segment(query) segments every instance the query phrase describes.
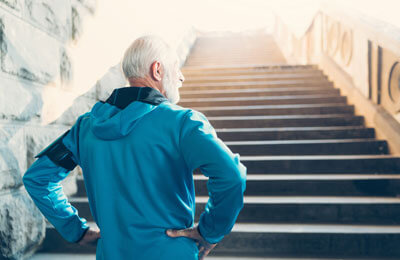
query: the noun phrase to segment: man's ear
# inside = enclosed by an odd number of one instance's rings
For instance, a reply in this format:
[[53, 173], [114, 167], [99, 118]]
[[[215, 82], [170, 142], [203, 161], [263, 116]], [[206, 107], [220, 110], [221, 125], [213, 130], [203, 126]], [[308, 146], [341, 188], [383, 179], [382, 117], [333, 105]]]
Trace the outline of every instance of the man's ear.
[[163, 72], [161, 63], [158, 61], [154, 61], [151, 66], [151, 75], [153, 79], [157, 81], [161, 81], [163, 77]]

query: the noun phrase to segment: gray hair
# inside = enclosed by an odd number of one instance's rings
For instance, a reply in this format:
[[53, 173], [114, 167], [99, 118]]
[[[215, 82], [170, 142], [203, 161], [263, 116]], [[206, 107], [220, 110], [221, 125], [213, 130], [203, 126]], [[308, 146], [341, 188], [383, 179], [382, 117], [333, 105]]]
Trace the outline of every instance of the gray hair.
[[159, 61], [164, 67], [169, 68], [174, 65], [174, 62], [177, 62], [178, 56], [173, 50], [161, 37], [153, 35], [147, 35], [138, 38], [131, 44], [125, 52], [122, 61], [122, 68], [124, 75], [126, 79], [133, 78], [142, 78], [150, 73], [150, 68], [151, 64], [155, 61]]

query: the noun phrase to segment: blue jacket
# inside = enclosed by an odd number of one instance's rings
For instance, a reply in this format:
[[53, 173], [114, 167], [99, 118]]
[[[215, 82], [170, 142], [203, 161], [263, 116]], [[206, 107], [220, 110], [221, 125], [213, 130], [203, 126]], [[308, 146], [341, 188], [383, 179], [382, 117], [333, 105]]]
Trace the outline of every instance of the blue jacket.
[[198, 249], [194, 240], [184, 237], [173, 238], [166, 235], [166, 229], [182, 229], [194, 226], [195, 206], [195, 196], [193, 171], [198, 168], [208, 179], [207, 185], [209, 194], [209, 199], [199, 221], [199, 231], [208, 242], [216, 243], [222, 240], [231, 230], [243, 205], [243, 196], [246, 186], [246, 168], [239, 160], [239, 154], [233, 154], [227, 146], [218, 138], [214, 129], [204, 115], [200, 112], [171, 103], [158, 90], [148, 87], [136, 87], [132, 86], [115, 89], [106, 101], [98, 101], [89, 112], [82, 114], [71, 128], [35, 156], [36, 160], [24, 174], [23, 181], [26, 189], [41, 212], [65, 239], [70, 242], [78, 242], [83, 236], [88, 227], [86, 219], [78, 216], [78, 211], [69, 203], [60, 183], [77, 164], [82, 168], [89, 203], [92, 215], [101, 232], [101, 238], [97, 241], [96, 259], [134, 259], [139, 260], [182, 259], [193, 260], [198, 258]]

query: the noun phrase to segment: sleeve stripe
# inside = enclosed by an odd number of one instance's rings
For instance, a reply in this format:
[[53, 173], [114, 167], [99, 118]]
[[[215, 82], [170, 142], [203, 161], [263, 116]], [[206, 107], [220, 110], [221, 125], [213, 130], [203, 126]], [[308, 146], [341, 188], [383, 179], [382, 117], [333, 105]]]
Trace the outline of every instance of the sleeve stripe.
[[62, 167], [70, 171], [74, 169], [77, 165], [72, 158], [72, 152], [66, 147], [62, 141], [62, 140], [70, 131], [71, 130], [67, 130], [66, 132], [59, 137], [57, 139], [38, 154], [34, 158], [38, 158], [44, 155], [47, 155], [51, 161], [57, 165]]

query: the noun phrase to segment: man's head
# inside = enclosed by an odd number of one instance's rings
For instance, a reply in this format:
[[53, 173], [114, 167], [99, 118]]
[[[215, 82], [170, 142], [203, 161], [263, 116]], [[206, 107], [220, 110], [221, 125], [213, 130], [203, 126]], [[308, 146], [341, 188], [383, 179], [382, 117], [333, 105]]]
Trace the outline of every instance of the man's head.
[[134, 41], [125, 52], [122, 62], [122, 69], [125, 76], [131, 86], [137, 86], [141, 87], [145, 86], [152, 87], [158, 90], [172, 103], [177, 104], [180, 98], [178, 88], [180, 88], [184, 80], [184, 77], [179, 67], [179, 60], [175, 51], [159, 37], [151, 35], [143, 36]]

